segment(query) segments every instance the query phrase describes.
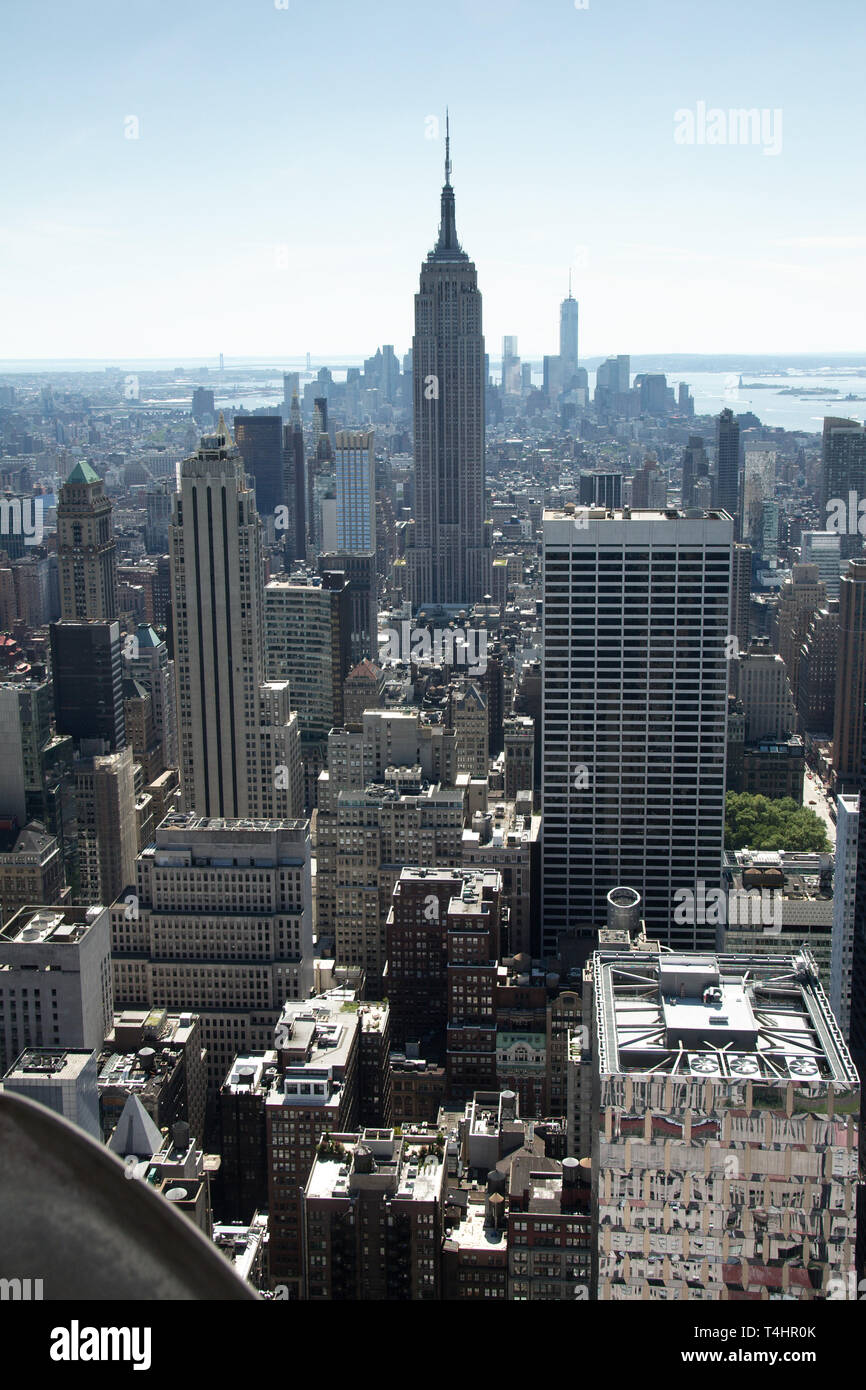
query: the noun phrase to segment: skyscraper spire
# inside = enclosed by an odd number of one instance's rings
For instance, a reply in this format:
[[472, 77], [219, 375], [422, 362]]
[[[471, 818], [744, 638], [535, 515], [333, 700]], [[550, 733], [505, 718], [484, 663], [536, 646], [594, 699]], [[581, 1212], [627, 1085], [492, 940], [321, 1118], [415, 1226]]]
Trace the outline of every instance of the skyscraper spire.
[[569, 300], [572, 296], [572, 271], [570, 266], [569, 271], [569, 275], [568, 296]]
[[438, 241], [432, 255], [439, 258], [456, 259], [468, 259], [460, 247], [456, 232], [456, 218], [454, 192], [450, 182], [451, 172], [450, 147], [450, 123], [447, 108], [446, 111], [445, 168], [445, 183], [442, 190], [440, 223]]

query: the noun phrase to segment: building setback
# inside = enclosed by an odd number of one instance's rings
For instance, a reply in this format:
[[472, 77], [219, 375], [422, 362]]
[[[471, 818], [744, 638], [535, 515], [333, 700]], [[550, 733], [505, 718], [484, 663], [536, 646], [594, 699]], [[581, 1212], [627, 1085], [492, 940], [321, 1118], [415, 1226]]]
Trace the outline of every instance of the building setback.
[[223, 1081], [235, 1056], [271, 1047], [274, 1025], [286, 1000], [306, 998], [312, 983], [312, 922], [309, 823], [305, 821], [239, 821], [173, 813], [157, 829], [155, 839], [137, 858], [135, 884], [112, 909], [113, 963], [117, 1004], [124, 1009], [157, 1007], [199, 1012], [208, 1061], [208, 1085], [215, 1090]]

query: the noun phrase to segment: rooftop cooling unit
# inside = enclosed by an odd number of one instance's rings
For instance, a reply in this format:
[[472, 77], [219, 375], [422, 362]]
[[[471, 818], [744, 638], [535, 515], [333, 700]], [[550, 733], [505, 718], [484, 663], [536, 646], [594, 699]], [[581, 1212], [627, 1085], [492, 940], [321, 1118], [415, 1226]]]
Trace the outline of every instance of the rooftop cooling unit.
[[757, 1058], [752, 1056], [733, 1057], [729, 1061], [729, 1069], [732, 1076], [741, 1078], [752, 1077], [759, 1077], [761, 1073], [760, 1064]]
[[695, 1076], [720, 1077], [721, 1071], [719, 1059], [715, 1054], [689, 1054], [688, 1061], [691, 1074]]
[[792, 1079], [803, 1080], [816, 1080], [820, 1078], [820, 1072], [817, 1060], [811, 1057], [793, 1056], [786, 1059], [789, 1074]]

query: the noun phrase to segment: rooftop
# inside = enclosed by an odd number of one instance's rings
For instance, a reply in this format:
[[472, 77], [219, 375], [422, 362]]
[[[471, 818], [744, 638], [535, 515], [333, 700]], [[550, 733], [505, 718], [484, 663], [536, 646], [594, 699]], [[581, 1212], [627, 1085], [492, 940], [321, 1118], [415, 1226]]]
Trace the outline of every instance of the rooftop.
[[347, 1199], [361, 1191], [379, 1191], [390, 1197], [410, 1201], [432, 1201], [443, 1196], [445, 1173], [443, 1159], [430, 1149], [435, 1136], [412, 1138], [396, 1138], [393, 1130], [365, 1130], [360, 1134], [330, 1135], [317, 1155], [306, 1189], [307, 1198]]
[[71, 484], [78, 485], [87, 485], [101, 481], [99, 476], [89, 463], [85, 460], [80, 460], [74, 467], [70, 473], [66, 481]]
[[0, 943], [13, 944], [19, 946], [49, 943], [53, 945], [74, 945], [79, 943], [105, 910], [101, 907], [79, 908], [28, 905], [21, 908], [0, 932]]
[[487, 1218], [484, 1203], [470, 1201], [467, 1206], [465, 1215], [461, 1221], [450, 1229], [446, 1236], [444, 1249], [471, 1250], [485, 1251], [495, 1247], [504, 1251], [507, 1247], [507, 1233], [505, 1229], [497, 1229], [492, 1226]]
[[38, 1078], [55, 1083], [77, 1080], [89, 1065], [95, 1054], [91, 1049], [76, 1049], [38, 1046], [25, 1049], [3, 1076], [4, 1082], [31, 1082]]
[[601, 950], [592, 958], [596, 982], [596, 1016], [600, 1073], [672, 1074], [732, 1081], [750, 1079], [772, 1083], [797, 1082], [825, 1087], [830, 1080], [846, 1088], [859, 1086], [856, 1070], [818, 979], [815, 961], [806, 949], [793, 956], [662, 954]]

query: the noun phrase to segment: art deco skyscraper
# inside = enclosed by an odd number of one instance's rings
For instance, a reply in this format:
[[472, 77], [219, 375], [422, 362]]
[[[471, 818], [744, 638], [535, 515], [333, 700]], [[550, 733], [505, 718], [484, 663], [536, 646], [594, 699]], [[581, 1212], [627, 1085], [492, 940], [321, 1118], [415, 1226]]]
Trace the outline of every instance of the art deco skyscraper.
[[301, 809], [297, 716], [290, 712], [288, 683], [265, 681], [263, 568], [261, 524], [240, 456], [221, 417], [216, 434], [203, 437], [197, 454], [183, 462], [169, 538], [170, 547], [176, 655], [175, 662], [180, 761], [185, 809], [205, 816], [242, 817], [295, 816]]
[[446, 132], [445, 182], [441, 196], [441, 217], [438, 240], [421, 269], [419, 292], [415, 295], [415, 330], [412, 353], [413, 369], [414, 443], [416, 487], [414, 545], [409, 552], [412, 600], [416, 607], [433, 604], [463, 607], [481, 600], [490, 587], [490, 549], [485, 534], [484, 341], [482, 333], [482, 307], [475, 266], [460, 246], [456, 234], [454, 193], [450, 180], [450, 143]]
[[103, 481], [87, 461], [79, 461], [60, 490], [57, 511], [57, 531], [61, 618], [71, 620], [114, 620], [117, 616], [116, 573], [116, 547], [111, 520], [112, 504], [106, 495]]

